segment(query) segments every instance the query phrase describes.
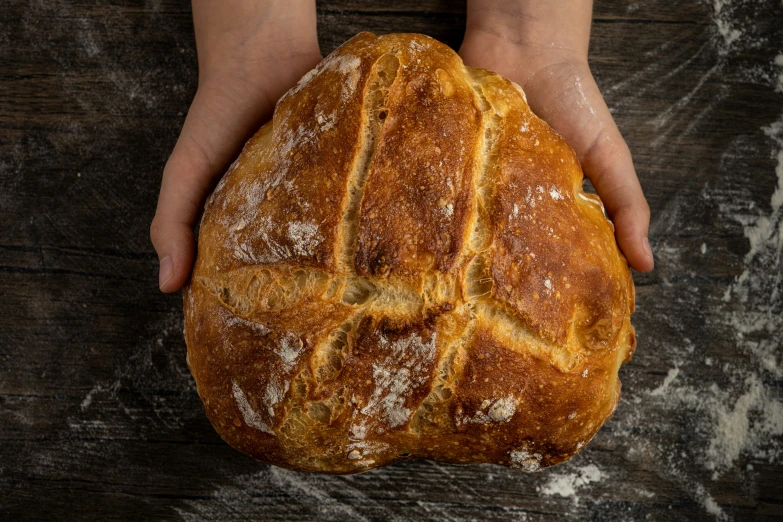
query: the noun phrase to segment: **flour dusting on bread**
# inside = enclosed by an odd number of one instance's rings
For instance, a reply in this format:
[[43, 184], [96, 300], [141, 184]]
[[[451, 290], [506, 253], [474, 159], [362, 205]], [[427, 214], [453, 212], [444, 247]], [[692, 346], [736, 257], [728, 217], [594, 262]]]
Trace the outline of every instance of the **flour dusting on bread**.
[[458, 413], [455, 417], [455, 421], [458, 426], [469, 423], [478, 424], [487, 424], [493, 422], [509, 422], [515, 413], [518, 401], [512, 394], [495, 400], [484, 399], [475, 414], [471, 416], [467, 416], [462, 413]]
[[295, 363], [304, 350], [304, 346], [302, 340], [290, 334], [288, 334], [281, 337], [278, 347], [275, 351], [280, 358], [283, 364], [287, 368], [291, 368]]
[[274, 406], [281, 402], [290, 388], [290, 381], [279, 382], [276, 378], [273, 378], [267, 386], [264, 397], [270, 419], [274, 417], [275, 413], [274, 410]]
[[542, 458], [542, 454], [531, 452], [525, 447], [510, 452], [511, 463], [514, 467], [518, 467], [527, 472], [534, 472], [539, 470]]
[[383, 420], [392, 429], [406, 423], [413, 412], [405, 406], [406, 400], [413, 388], [426, 382], [427, 376], [415, 370], [432, 365], [435, 354], [435, 334], [425, 342], [419, 333], [414, 332], [392, 342], [382, 334], [379, 338], [381, 348], [389, 350], [385, 359], [373, 365], [372, 372], [374, 390], [366, 405], [360, 410], [361, 414], [376, 419]]
[[221, 314], [224, 324], [227, 329], [238, 326], [245, 328], [249, 328], [256, 333], [261, 336], [268, 334], [271, 330], [264, 325], [260, 323], [249, 321], [239, 316], [232, 314], [223, 308], [221, 308]]
[[315, 247], [323, 241], [323, 237], [319, 235], [319, 229], [317, 224], [313, 223], [305, 223], [293, 221], [288, 224], [288, 228], [287, 232], [288, 238], [292, 241], [294, 250], [298, 255], [305, 256], [313, 256]]
[[243, 391], [236, 382], [232, 382], [232, 392], [236, 402], [236, 404], [240, 411], [246, 424], [265, 433], [274, 434], [270, 427], [262, 420], [260, 416], [250, 405]]

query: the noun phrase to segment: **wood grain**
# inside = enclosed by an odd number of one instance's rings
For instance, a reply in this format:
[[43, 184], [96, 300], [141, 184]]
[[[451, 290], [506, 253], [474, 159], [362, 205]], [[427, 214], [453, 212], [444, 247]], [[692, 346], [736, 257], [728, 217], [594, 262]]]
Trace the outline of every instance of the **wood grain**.
[[[581, 520], [780, 519], [783, 515], [783, 480], [780, 433], [758, 429], [767, 405], [781, 402], [781, 372], [763, 367], [753, 346], [779, 356], [783, 332], [775, 314], [783, 314], [781, 263], [769, 248], [747, 259], [750, 243], [744, 229], [765, 216], [779, 224], [770, 203], [777, 182], [774, 124], [783, 114], [783, 96], [774, 89], [780, 69], [773, 62], [783, 47], [783, 9], [779, 2], [724, 1], [719, 14], [711, 2], [597, 2], [590, 56], [594, 74], [633, 153], [652, 212], [651, 238], [658, 262], [655, 272], [636, 276], [638, 350], [621, 372], [624, 397], [615, 415], [581, 455], [561, 467], [531, 475], [491, 466], [455, 466], [413, 460], [350, 478], [297, 474], [259, 464], [223, 444], [209, 424], [185, 363], [180, 297], [159, 295], [156, 282], [157, 259], [147, 238], [161, 173], [196, 88], [197, 72], [189, 2], [183, 0], [42, 2], [10, 0], [0, 6], [0, 520], [72, 520], [556, 520], [568, 517]], [[464, 2], [424, 0], [394, 2], [337, 0], [317, 2], [321, 47], [326, 54], [359, 31], [426, 33], [458, 48], [464, 29]], [[720, 412], [735, 413], [757, 381], [764, 398], [737, 420], [750, 419], [746, 440], [757, 432], [769, 440], [741, 447], [713, 479], [709, 449], [719, 435]], [[770, 327], [737, 336], [755, 313]], [[743, 33], [729, 45], [718, 21]], [[591, 480], [592, 465], [601, 477]], [[660, 388], [676, 368], [668, 387]]]

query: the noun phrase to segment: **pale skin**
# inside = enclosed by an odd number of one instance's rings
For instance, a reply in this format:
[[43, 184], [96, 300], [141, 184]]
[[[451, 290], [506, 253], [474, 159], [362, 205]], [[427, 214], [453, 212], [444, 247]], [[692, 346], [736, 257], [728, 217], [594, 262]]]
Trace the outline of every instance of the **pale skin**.
[[[208, 193], [247, 140], [272, 114], [276, 100], [322, 59], [317, 39], [315, 0], [192, 0], [199, 67], [198, 88], [178, 140], [165, 167], [158, 203], [150, 234], [160, 261], [159, 285], [162, 292], [176, 292], [186, 283], [195, 259], [194, 227]], [[587, 58], [592, 10], [592, 0], [469, 0], [464, 41], [459, 51], [466, 65], [492, 70], [522, 85], [532, 110], [550, 124], [574, 148], [586, 174], [601, 197], [614, 224], [617, 240], [631, 267], [639, 271], [653, 270], [653, 257], [647, 237], [650, 214], [628, 148], [612, 118], [589, 69]]]

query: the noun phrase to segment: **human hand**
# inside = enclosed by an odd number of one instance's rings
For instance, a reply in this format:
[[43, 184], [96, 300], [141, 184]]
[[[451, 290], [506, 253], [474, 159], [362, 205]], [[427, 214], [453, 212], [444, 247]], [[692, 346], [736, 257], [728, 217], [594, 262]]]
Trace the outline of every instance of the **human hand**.
[[587, 57], [592, 9], [591, 0], [541, 2], [536, 0], [469, 0], [465, 39], [459, 52], [466, 65], [491, 70], [519, 84], [525, 92], [531, 109], [564, 137], [574, 149], [586, 175], [594, 186], [614, 224], [617, 241], [632, 268], [643, 272], [653, 270], [654, 262], [648, 239], [650, 212], [634, 169], [630, 151], [615, 124], [589, 69]]
[[195, 241], [193, 228], [209, 192], [248, 138], [271, 116], [277, 99], [322, 59], [317, 39], [315, 0], [286, 0], [258, 2], [254, 0], [193, 0], [193, 13], [199, 64], [199, 79], [197, 91], [186, 118], [179, 138], [165, 166], [156, 213], [149, 233], [160, 260], [159, 285], [162, 292], [174, 292], [181, 288], [189, 276], [195, 258]]

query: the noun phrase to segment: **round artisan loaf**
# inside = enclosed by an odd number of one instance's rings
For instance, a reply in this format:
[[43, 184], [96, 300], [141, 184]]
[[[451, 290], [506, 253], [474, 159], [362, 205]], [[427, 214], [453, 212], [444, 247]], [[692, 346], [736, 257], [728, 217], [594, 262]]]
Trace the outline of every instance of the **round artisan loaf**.
[[417, 34], [374, 35], [362, 32], [331, 54], [278, 102], [273, 118], [249, 142], [208, 200], [200, 230], [196, 266], [183, 300], [189, 364], [211, 423], [229, 444], [253, 457], [290, 469], [334, 473], [357, 473], [403, 458], [424, 458], [457, 463], [495, 463], [534, 471], [566, 460], [579, 451], [611, 415], [620, 397], [618, 370], [634, 351], [634, 284], [598, 197], [582, 192], [582, 172], [574, 153], [558, 134], [530, 111], [521, 87], [495, 74], [464, 66], [457, 54], [437, 41]]

